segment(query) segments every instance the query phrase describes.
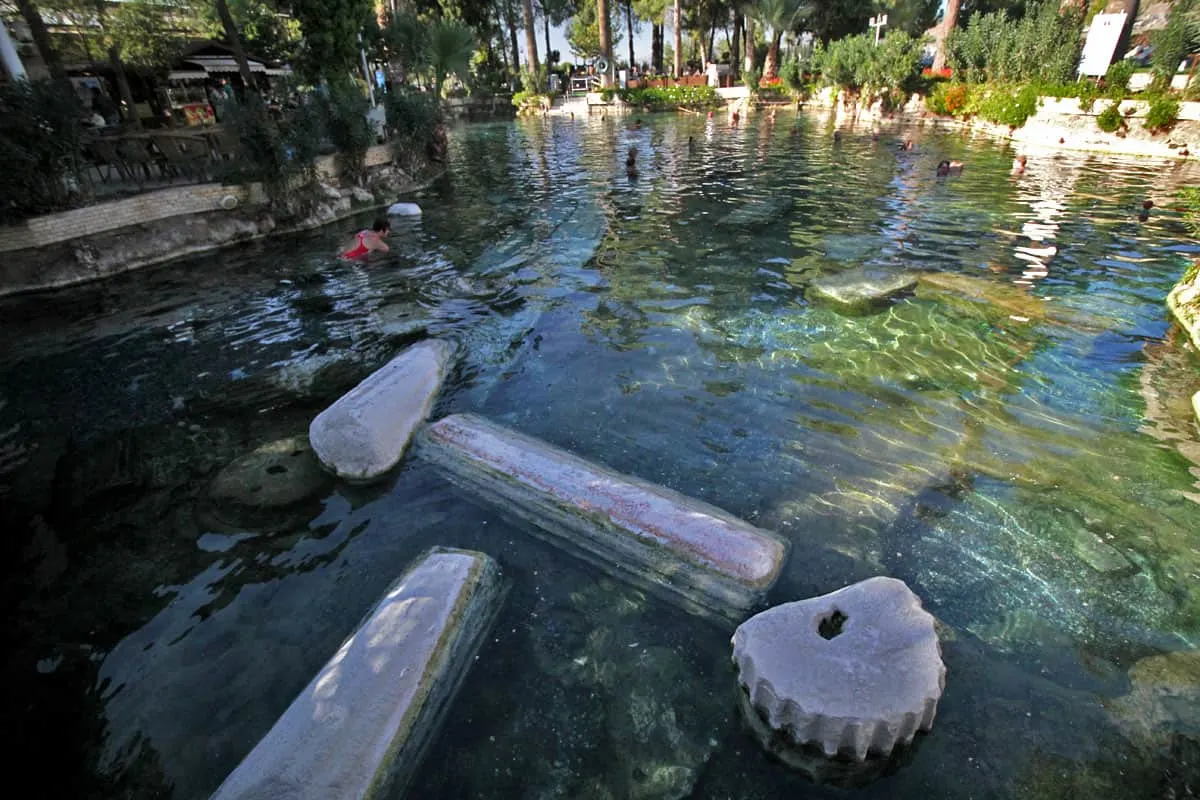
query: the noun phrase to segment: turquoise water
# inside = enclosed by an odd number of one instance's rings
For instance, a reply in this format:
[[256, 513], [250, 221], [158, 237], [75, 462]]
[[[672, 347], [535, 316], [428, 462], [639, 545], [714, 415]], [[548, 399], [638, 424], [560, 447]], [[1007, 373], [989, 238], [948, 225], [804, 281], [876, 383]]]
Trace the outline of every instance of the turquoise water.
[[[457, 130], [447, 178], [421, 196], [424, 218], [397, 224], [389, 258], [359, 266], [330, 258], [355, 222], [51, 294], [0, 301], [0, 492], [6, 536], [6, 749], [20, 758], [52, 761], [45, 797], [205, 797], [248, 751], [409, 561], [433, 543], [481, 549], [500, 560], [514, 589], [410, 792], [411, 797], [745, 798], [838, 796], [769, 761], [737, 720], [727, 632], [681, 614], [576, 562], [458, 495], [417, 459], [372, 488], [314, 480], [304, 500], [278, 513], [241, 514], [209, 496], [214, 475], [261, 444], [303, 434], [314, 414], [416, 337], [442, 334], [462, 341], [465, 354], [435, 413], [477, 412], [606, 464], [706, 500], [789, 538], [794, 552], [770, 601], [804, 598], [880, 572], [905, 579], [942, 623], [948, 683], [936, 724], [897, 772], [856, 793], [868, 798], [1163, 797], [1196, 785], [1199, 686], [1186, 673], [1166, 693], [1154, 691], [1155, 657], [1196, 647], [1200, 621], [1200, 451], [1185, 399], [1200, 385], [1197, 360], [1170, 331], [1162, 300], [1197, 248], [1169, 210], [1138, 219], [1144, 197], [1162, 198], [1194, 176], [1156, 163], [1035, 154], [1026, 175], [1012, 178], [1004, 146], [914, 128], [915, 153], [852, 131], [836, 144], [823, 118], [782, 116], [731, 130], [700, 118], [653, 118], [635, 132], [619, 121], [542, 120]], [[860, 265], [925, 273], [917, 292], [870, 316], [847, 317], [804, 300], [810, 281]], [[721, 224], [731, 213], [780, 196], [795, 198], [792, 211], [758, 226]], [[934, 178], [943, 157], [967, 162], [960, 178]], [[624, 152], [639, 147], [639, 177], [625, 176]]]

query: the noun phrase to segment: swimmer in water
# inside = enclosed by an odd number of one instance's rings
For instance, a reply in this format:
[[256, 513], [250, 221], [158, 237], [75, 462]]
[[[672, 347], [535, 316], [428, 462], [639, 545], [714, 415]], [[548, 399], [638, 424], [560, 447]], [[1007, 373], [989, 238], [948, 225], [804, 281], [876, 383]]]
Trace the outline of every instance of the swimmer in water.
[[637, 147], [631, 147], [628, 152], [625, 164], [628, 178], [636, 178], [638, 174], [636, 165]]
[[898, 149], [904, 151], [912, 151], [914, 148], [914, 144], [911, 139], [906, 139], [901, 142]]
[[374, 221], [372, 228], [359, 231], [353, 244], [346, 248], [339, 254], [341, 258], [350, 259], [357, 259], [366, 257], [373, 252], [388, 252], [390, 247], [383, 241], [390, 233], [390, 223], [386, 217], [379, 217]]
[[688, 143], [688, 149], [689, 153], [694, 153], [696, 147], [695, 143], [694, 136], [689, 136]]
[[955, 160], [942, 160], [937, 167], [936, 174], [940, 177], [948, 176], [952, 174], [960, 174], [963, 168], [963, 162]]
[[1026, 167], [1027, 159], [1026, 155], [1019, 155], [1014, 158], [1011, 171], [1013, 175], [1019, 175], [1024, 173]]
[[737, 111], [733, 111], [730, 117], [730, 121], [732, 126], [738, 126], [740, 118], [740, 113]]

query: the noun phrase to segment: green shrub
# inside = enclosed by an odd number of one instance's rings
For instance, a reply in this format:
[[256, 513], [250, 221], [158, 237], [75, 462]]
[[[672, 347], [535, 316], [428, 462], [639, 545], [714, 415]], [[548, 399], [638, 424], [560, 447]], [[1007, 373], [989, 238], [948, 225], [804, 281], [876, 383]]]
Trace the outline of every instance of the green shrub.
[[535, 91], [519, 91], [513, 94], [512, 101], [513, 105], [517, 107], [519, 115], [540, 113], [544, 107], [551, 105], [552, 101], [549, 96]]
[[947, 41], [948, 64], [954, 71], [955, 76], [969, 83], [981, 83], [987, 81], [1014, 83], [1040, 80], [1052, 83], [1066, 83], [1074, 77], [1081, 49], [1082, 12], [1074, 7], [1062, 10], [1057, 0], [1044, 0], [1027, 4], [1022, 18], [1009, 17], [1005, 11], [972, 14], [965, 27], [956, 28]]
[[1086, 113], [1090, 113], [1094, 106], [1095, 101], [1100, 97], [1101, 93], [1099, 86], [1092, 82], [1086, 79], [1082, 79], [1077, 83], [1078, 89], [1078, 96], [1080, 108]]
[[1038, 92], [1036, 87], [1030, 84], [1018, 88], [1003, 86], [995, 86], [986, 89], [979, 103], [978, 114], [991, 122], [1014, 128], [1022, 127], [1031, 115], [1036, 114], [1038, 101]]
[[751, 98], [756, 97], [759, 93], [759, 86], [762, 74], [760, 70], [754, 69], [744, 70], [742, 77], [744, 86], [749, 90]]
[[1119, 110], [1119, 102], [1114, 101], [1097, 116], [1096, 121], [1099, 128], [1106, 133], [1113, 133], [1125, 126], [1124, 118]]
[[1128, 84], [1136, 69], [1136, 65], [1128, 59], [1119, 59], [1110, 65], [1104, 77], [1105, 90], [1108, 96], [1115, 100], [1123, 99], [1128, 90]]
[[792, 96], [802, 99], [806, 94], [806, 87], [802, 68], [798, 59], [789, 59], [780, 68], [779, 75], [783, 85]]
[[328, 136], [338, 152], [337, 158], [343, 175], [359, 184], [365, 174], [366, 153], [375, 140], [375, 134], [366, 116], [369, 109], [368, 99], [358, 86], [348, 81], [340, 81], [330, 84], [328, 95], [323, 102]]
[[68, 207], [72, 200], [75, 173], [79, 168], [82, 108], [71, 84], [48, 81], [14, 81], [0, 84], [0, 220], [17, 221], [34, 215]]
[[1152, 47], [1151, 61], [1155, 79], [1155, 84], [1168, 89], [1172, 79], [1178, 71], [1180, 65], [1194, 43], [1191, 17], [1195, 0], [1177, 0], [1171, 7], [1166, 26], [1149, 34]]
[[638, 108], [648, 108], [653, 111], [674, 110], [681, 107], [697, 110], [718, 107], [722, 102], [715, 88], [706, 85], [692, 86], [650, 87], [620, 90], [616, 92], [623, 102]]
[[410, 174], [417, 174], [432, 161], [440, 161], [445, 157], [446, 139], [440, 104], [433, 94], [406, 88], [398, 88], [389, 93], [387, 103], [387, 119], [394, 162]]
[[310, 96], [308, 102], [292, 110], [277, 124], [257, 95], [249, 95], [244, 103], [231, 103], [226, 105], [226, 118], [236, 131], [238, 139], [238, 158], [224, 164], [223, 180], [242, 183], [261, 182], [275, 212], [288, 216], [303, 216], [314, 202], [315, 164], [321, 141], [325, 138], [327, 114], [321, 99]]
[[1163, 94], [1150, 98], [1149, 107], [1143, 125], [1145, 129], [1153, 133], [1168, 131], [1177, 123], [1180, 110], [1180, 103], [1169, 95]]

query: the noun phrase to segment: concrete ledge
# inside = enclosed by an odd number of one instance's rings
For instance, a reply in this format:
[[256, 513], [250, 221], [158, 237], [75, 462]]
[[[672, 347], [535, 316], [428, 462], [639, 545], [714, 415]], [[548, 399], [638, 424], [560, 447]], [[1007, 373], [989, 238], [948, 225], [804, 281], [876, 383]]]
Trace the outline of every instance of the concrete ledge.
[[315, 418], [310, 427], [309, 436], [313, 449], [324, 466], [341, 478], [362, 481], [371, 480], [389, 471], [401, 460], [417, 427], [425, 421], [452, 363], [457, 347], [448, 341], [433, 339], [413, 345], [364, 380]]
[[418, 438], [418, 454], [441, 468], [451, 480], [466, 490], [470, 498], [491, 502], [505, 513], [530, 523], [552, 543], [693, 613], [721, 621], [740, 621], [759, 602], [778, 577], [788, 554], [787, 542], [710, 505], [640, 479], [621, 474], [473, 415], [454, 415], [427, 427]]
[[436, 548], [423, 557], [387, 591], [384, 597], [215, 793], [212, 800], [283, 800], [327, 800], [400, 796], [409, 782], [495, 618], [505, 594], [499, 568], [492, 559], [481, 553]]

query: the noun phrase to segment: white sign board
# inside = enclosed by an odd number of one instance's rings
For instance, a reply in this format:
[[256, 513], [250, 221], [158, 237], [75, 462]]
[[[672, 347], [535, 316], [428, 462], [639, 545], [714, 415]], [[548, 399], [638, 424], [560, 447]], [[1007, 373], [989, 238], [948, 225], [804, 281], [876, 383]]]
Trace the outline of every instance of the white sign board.
[[1094, 17], [1087, 34], [1079, 68], [1079, 76], [1103, 76], [1111, 62], [1118, 42], [1124, 29], [1126, 18], [1125, 12], [1114, 14], [1098, 14]]

